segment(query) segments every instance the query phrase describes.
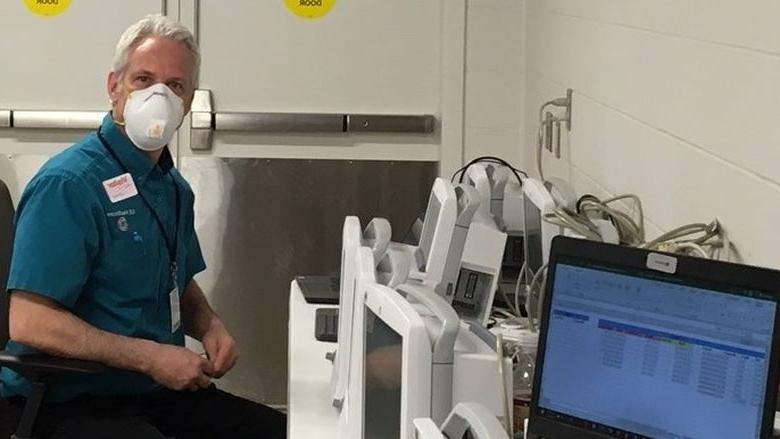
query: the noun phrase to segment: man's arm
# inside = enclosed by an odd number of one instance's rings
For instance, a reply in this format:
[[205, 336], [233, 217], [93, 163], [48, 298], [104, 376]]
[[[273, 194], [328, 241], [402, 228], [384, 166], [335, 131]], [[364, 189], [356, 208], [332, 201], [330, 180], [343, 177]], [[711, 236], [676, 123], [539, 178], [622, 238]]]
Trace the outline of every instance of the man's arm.
[[99, 362], [110, 367], [139, 372], [148, 375], [164, 386], [176, 390], [206, 387], [210, 384], [208, 375], [212, 373], [209, 362], [189, 350], [175, 346], [164, 345], [148, 340], [118, 335], [95, 328], [61, 307], [54, 301], [33, 293], [16, 290], [11, 295], [9, 310], [9, 333], [11, 340], [28, 346], [45, 353], [58, 356]]
[[204, 348], [213, 367], [213, 377], [219, 378], [229, 371], [234, 365], [237, 359], [237, 355], [235, 351], [235, 341], [219, 318], [210, 306], [203, 293], [196, 281], [191, 279], [181, 299], [181, 309], [184, 328], [186, 334], [202, 342]]
[[221, 325], [222, 323], [207, 301], [203, 292], [195, 280], [193, 278], [187, 285], [184, 293], [181, 299], [181, 308], [182, 318], [185, 334], [201, 341], [206, 333], [215, 325]]

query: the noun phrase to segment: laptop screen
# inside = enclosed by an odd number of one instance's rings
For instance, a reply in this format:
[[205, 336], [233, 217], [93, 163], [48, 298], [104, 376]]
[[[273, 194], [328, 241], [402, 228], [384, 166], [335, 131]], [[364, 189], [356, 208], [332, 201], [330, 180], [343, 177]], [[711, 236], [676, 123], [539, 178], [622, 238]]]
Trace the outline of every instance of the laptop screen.
[[561, 258], [554, 268], [551, 303], [538, 396], [539, 415], [620, 437], [627, 433], [654, 438], [758, 438], [760, 433], [777, 303], [759, 292], [738, 291], [725, 287], [686, 282], [676, 277], [648, 272], [631, 273], [610, 267], [589, 265]]

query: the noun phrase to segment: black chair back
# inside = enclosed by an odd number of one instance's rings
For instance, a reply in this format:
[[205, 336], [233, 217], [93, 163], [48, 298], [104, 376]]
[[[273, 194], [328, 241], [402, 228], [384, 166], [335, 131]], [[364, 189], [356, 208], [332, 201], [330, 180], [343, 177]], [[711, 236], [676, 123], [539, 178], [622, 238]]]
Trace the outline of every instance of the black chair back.
[[11, 196], [8, 188], [4, 182], [0, 179], [0, 350], [4, 349], [8, 339], [8, 305], [9, 295], [5, 292], [7, 284], [13, 245], [14, 225], [14, 208]]

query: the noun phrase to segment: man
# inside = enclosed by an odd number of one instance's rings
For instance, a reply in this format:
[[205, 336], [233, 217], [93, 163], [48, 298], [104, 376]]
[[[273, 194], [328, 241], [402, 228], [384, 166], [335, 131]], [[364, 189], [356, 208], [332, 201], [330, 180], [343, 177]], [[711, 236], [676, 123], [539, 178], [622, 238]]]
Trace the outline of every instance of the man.
[[[36, 350], [60, 356], [100, 362], [110, 369], [94, 377], [68, 378], [51, 387], [39, 416], [37, 438], [285, 438], [285, 416], [273, 410], [219, 391], [210, 382], [230, 371], [236, 360], [235, 341], [209, 305], [193, 276], [206, 268], [193, 224], [193, 191], [173, 166], [167, 145], [191, 105], [201, 59], [192, 34], [180, 24], [159, 15], [145, 17], [122, 34], [107, 83], [112, 109], [98, 130], [46, 163], [26, 188], [19, 205], [10, 277], [9, 352]], [[0, 376], [2, 393], [18, 411], [29, 389], [29, 382], [6, 368]], [[184, 348], [185, 333], [201, 341], [206, 352], [202, 356]]]

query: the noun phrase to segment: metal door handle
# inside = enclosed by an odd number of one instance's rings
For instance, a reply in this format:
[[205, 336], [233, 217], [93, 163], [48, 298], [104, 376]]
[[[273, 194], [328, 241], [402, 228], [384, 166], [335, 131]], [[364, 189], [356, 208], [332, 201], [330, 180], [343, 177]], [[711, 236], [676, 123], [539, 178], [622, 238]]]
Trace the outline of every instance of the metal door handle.
[[239, 131], [269, 133], [281, 133], [285, 132], [304, 133], [330, 133], [343, 132], [343, 119], [342, 115], [322, 114], [271, 113], [214, 113], [216, 131]]
[[419, 116], [415, 115], [369, 115], [351, 114], [346, 116], [346, 132], [400, 133], [423, 134], [429, 134], [434, 131], [435, 117], [428, 115]]
[[330, 133], [389, 133], [432, 134], [435, 127], [435, 117], [430, 115], [370, 115], [348, 114], [296, 113], [250, 113], [230, 112], [214, 113], [213, 108], [213, 100], [210, 90], [196, 90], [192, 105], [191, 150], [211, 150], [214, 131], [293, 134]]
[[39, 129], [68, 129], [89, 130], [98, 128], [102, 120], [106, 115], [106, 111], [44, 111], [22, 110], [2, 110], [0, 113], [0, 128]]

